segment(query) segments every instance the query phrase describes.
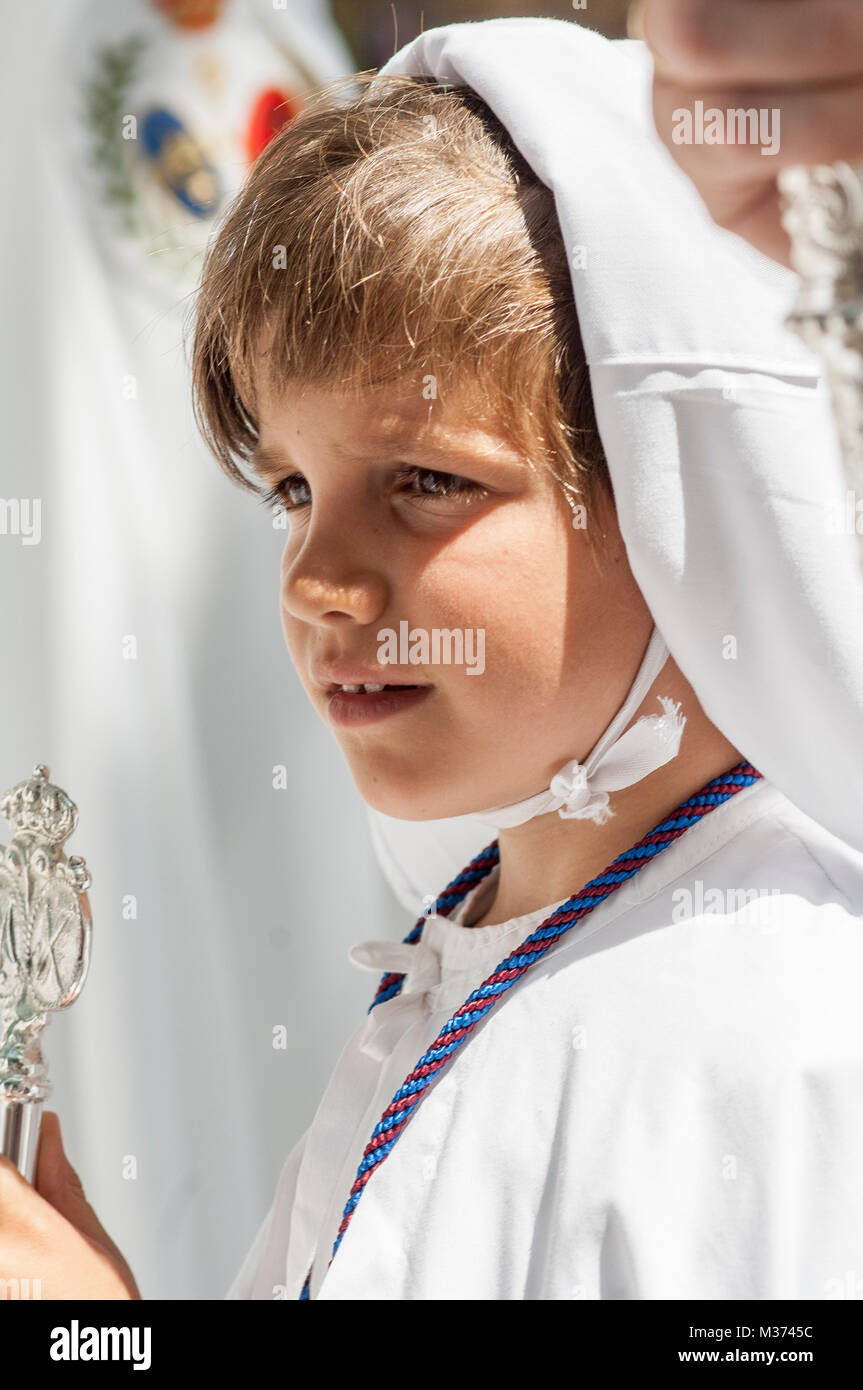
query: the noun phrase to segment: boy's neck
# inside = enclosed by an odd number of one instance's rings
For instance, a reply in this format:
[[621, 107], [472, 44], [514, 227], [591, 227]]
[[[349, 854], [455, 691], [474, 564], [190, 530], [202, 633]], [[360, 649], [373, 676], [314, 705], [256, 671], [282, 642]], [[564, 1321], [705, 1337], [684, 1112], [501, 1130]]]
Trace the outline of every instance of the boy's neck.
[[603, 826], [587, 819], [561, 818], [556, 811], [499, 832], [500, 866], [495, 896], [477, 918], [464, 925], [476, 927], [502, 923], [552, 903], [565, 901], [603, 871], [615, 857], [628, 849], [687, 798], [697, 793], [706, 783], [732, 768], [745, 757], [708, 719], [681, 672], [670, 661], [634, 718], [656, 711], [656, 691], [680, 700], [687, 719], [678, 755], [643, 780], [610, 795], [609, 806], [615, 813]]

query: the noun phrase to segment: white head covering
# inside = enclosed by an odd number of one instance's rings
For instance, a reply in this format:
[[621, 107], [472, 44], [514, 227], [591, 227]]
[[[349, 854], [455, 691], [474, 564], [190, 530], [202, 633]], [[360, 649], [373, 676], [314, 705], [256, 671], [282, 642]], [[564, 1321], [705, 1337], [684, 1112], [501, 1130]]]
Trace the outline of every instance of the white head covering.
[[[852, 527], [837, 529], [847, 497], [836, 435], [818, 362], [783, 323], [794, 297], [796, 277], [712, 222], [695, 190], [660, 142], [652, 122], [650, 52], [638, 41], [612, 41], [569, 21], [520, 18], [448, 25], [423, 33], [387, 61], [380, 73], [408, 73], [471, 86], [496, 114], [540, 179], [552, 189], [566, 247], [596, 411], [630, 566], [670, 651], [712, 721], [762, 774], [826, 828], [863, 850], [863, 597]], [[375, 845], [396, 892], [412, 906], [441, 887], [489, 837], [477, 816], [446, 822], [403, 822], [371, 812]]]

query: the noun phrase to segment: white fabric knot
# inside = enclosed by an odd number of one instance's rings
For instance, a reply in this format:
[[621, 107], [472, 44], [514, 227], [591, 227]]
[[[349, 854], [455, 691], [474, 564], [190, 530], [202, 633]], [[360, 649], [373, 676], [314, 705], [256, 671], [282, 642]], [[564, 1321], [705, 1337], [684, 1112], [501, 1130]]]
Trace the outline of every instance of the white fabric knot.
[[372, 970], [380, 974], [395, 973], [404, 974], [400, 992], [390, 999], [373, 1007], [367, 1018], [365, 1027], [358, 1041], [362, 1052], [381, 1062], [389, 1055], [406, 1027], [405, 1013], [413, 1011], [419, 1002], [425, 1007], [427, 995], [441, 981], [440, 960], [437, 953], [420, 941], [414, 944], [384, 940], [369, 940], [357, 944], [348, 951], [348, 960], [363, 969]]
[[348, 953], [349, 960], [361, 968], [375, 971], [381, 974], [398, 973], [405, 975], [401, 990], [401, 996], [426, 992], [440, 982], [440, 961], [437, 954], [420, 940], [414, 944], [387, 940], [368, 940], [351, 947]]
[[585, 765], [573, 760], [566, 764], [551, 781], [549, 789], [557, 804], [547, 809], [557, 809], [562, 818], [590, 818], [602, 825], [615, 814], [609, 808], [609, 792], [631, 784], [671, 759], [678, 751], [685, 719], [680, 713], [680, 706], [668, 697], [657, 697], [663, 707], [663, 715], [644, 716], [598, 761], [591, 775]]
[[628, 698], [583, 764], [574, 758], [565, 764], [551, 780], [548, 789], [522, 801], [475, 814], [477, 820], [500, 828], [512, 827], [556, 809], [563, 818], [591, 819], [602, 825], [615, 814], [609, 807], [609, 792], [635, 784], [677, 755], [686, 718], [680, 712], [680, 705], [666, 696], [657, 697], [663, 709], [663, 715], [646, 715], [621, 734], [658, 676], [668, 657], [668, 649], [659, 630], [655, 626]]
[[585, 817], [599, 812], [601, 808], [607, 807], [609, 799], [607, 792], [592, 791], [588, 781], [588, 774], [584, 765], [573, 759], [552, 778], [550, 785], [550, 792], [563, 803], [559, 808], [560, 815], [565, 818], [578, 817]]

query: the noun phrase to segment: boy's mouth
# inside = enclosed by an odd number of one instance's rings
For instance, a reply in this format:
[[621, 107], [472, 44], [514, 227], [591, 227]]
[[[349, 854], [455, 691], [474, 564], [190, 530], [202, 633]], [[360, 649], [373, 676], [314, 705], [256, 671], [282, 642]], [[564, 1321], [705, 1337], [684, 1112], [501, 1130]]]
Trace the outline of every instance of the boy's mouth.
[[426, 699], [435, 687], [431, 684], [403, 681], [383, 681], [374, 678], [384, 674], [383, 670], [372, 665], [366, 666], [344, 659], [312, 665], [311, 675], [326, 697], [328, 716], [332, 723], [342, 726], [353, 726], [371, 723], [408, 709]]
[[425, 700], [435, 688], [431, 685], [395, 684], [382, 685], [373, 683], [358, 686], [346, 685], [332, 685], [327, 692], [327, 713], [333, 725], [353, 727], [373, 723], [409, 709]]
[[368, 693], [376, 693], [386, 690], [408, 690], [417, 689], [422, 687], [406, 683], [381, 685], [381, 684], [366, 683], [359, 685], [330, 685], [328, 693], [332, 694], [338, 692], [351, 694]]

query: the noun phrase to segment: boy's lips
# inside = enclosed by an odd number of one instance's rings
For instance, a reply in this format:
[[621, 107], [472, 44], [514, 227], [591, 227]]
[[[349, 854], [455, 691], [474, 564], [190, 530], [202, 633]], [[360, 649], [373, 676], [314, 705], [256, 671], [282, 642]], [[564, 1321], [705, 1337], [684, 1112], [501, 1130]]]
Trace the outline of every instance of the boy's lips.
[[347, 687], [360, 687], [370, 685], [396, 687], [401, 689], [410, 688], [431, 689], [430, 684], [416, 679], [404, 679], [392, 667], [374, 668], [346, 662], [319, 663], [312, 667], [311, 675], [314, 682], [328, 694], [333, 694]]
[[372, 723], [412, 707], [426, 699], [434, 688], [432, 684], [398, 679], [398, 674], [390, 668], [370, 668], [343, 662], [314, 665], [311, 676], [327, 696], [327, 709], [330, 720], [339, 726], [354, 726]]
[[429, 697], [434, 689], [433, 685], [413, 686], [404, 685], [385, 688], [375, 691], [358, 691], [350, 692], [337, 688], [327, 696], [327, 712], [332, 723], [342, 726], [366, 725], [411, 708]]

